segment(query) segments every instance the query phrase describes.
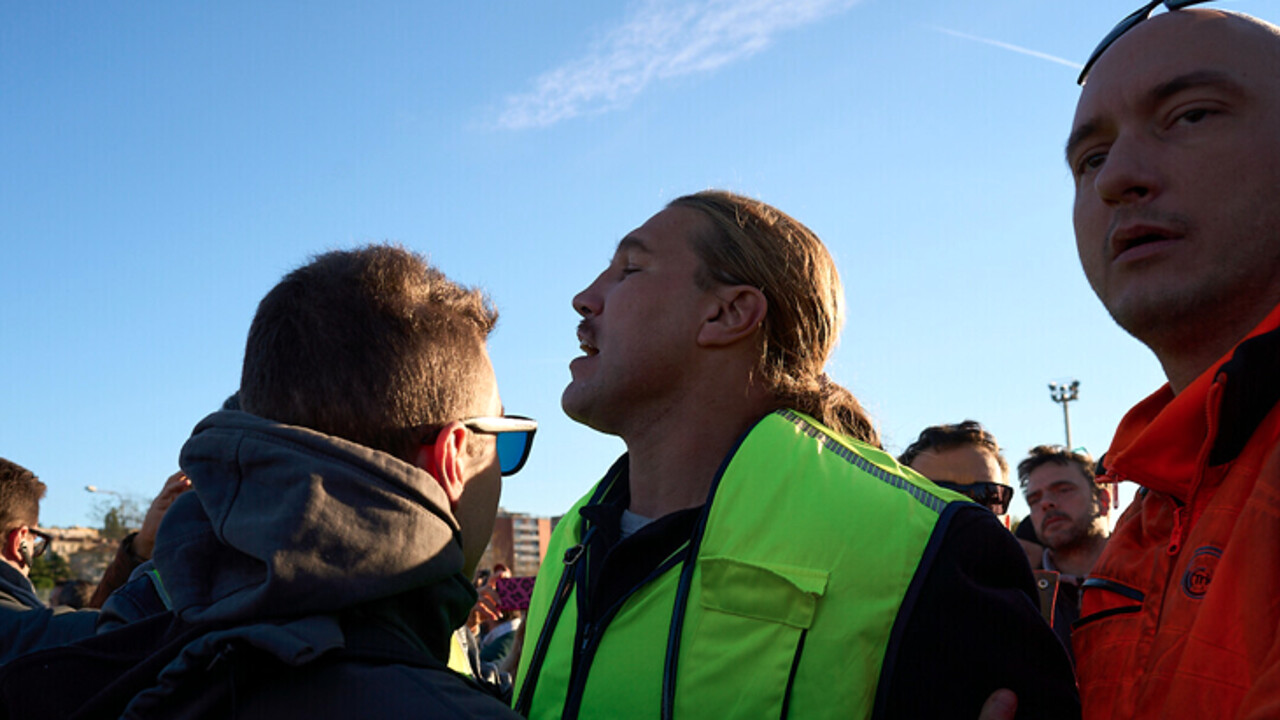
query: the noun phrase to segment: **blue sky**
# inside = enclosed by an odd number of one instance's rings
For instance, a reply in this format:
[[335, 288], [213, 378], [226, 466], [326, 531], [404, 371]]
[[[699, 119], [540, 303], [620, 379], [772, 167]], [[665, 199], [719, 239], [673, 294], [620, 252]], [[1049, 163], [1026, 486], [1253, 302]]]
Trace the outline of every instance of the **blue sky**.
[[[1071, 181], [1061, 151], [1078, 93], [1075, 67], [1134, 2], [668, 0], [659, 2], [354, 3], [8, 3], [0, 6], [0, 407], [0, 454], [29, 467], [49, 485], [41, 520], [50, 526], [94, 522], [88, 485], [148, 497], [160, 489], [193, 425], [237, 387], [244, 339], [257, 302], [281, 275], [322, 250], [390, 239], [424, 253], [455, 279], [486, 288], [503, 312], [491, 349], [507, 409], [542, 421], [532, 459], [505, 487], [504, 507], [548, 515], [564, 512], [622, 451], [621, 443], [566, 420], [558, 404], [577, 345], [570, 298], [604, 267], [616, 241], [679, 194], [717, 186], [756, 196], [800, 218], [828, 243], [841, 269], [851, 312], [829, 373], [865, 401], [895, 453], [927, 425], [973, 417], [989, 425], [1015, 463], [1032, 444], [1063, 441], [1062, 410], [1050, 401], [1047, 382], [1075, 376], [1082, 396], [1072, 408], [1074, 442], [1101, 453], [1124, 410], [1164, 382], [1153, 356], [1112, 324], [1078, 269], [1070, 221]], [[1217, 5], [1280, 20], [1271, 2], [1241, 0]]]

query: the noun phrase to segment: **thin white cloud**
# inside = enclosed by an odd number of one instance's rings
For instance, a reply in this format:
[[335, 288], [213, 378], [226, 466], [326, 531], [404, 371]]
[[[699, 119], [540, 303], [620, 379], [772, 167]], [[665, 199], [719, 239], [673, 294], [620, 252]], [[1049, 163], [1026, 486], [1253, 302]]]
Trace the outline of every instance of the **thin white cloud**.
[[507, 129], [542, 127], [582, 115], [596, 114], [623, 107], [655, 81], [711, 71], [761, 52], [781, 33], [819, 20], [852, 7], [860, 0], [642, 0], [631, 7], [624, 21], [601, 36], [582, 57], [539, 75], [530, 91], [509, 96], [496, 124]]
[[986, 44], [1067, 66], [1078, 70], [1082, 69], [1083, 65], [1063, 58], [996, 40], [972, 35], [941, 27], [933, 27], [937, 31], [961, 38]]

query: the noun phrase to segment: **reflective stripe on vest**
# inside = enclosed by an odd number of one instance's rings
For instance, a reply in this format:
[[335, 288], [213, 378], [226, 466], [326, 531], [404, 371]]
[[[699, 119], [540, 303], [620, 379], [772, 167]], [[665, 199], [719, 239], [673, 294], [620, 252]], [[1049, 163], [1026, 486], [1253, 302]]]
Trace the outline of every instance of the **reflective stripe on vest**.
[[[540, 636], [565, 566], [553, 561], [543, 565], [530, 609], [527, 639], [545, 644], [545, 659], [536, 670], [537, 686], [520, 688], [531, 718], [585, 717], [654, 717], [662, 706], [664, 681], [673, 691], [674, 717], [870, 717], [884, 657], [898, 611], [943, 508], [961, 497], [930, 485], [879, 450], [839, 436], [802, 414], [784, 409], [765, 417], [746, 437], [715, 484], [696, 544], [697, 563], [676, 565], [630, 595], [600, 629], [579, 627], [575, 587], [544, 643]], [[584, 523], [577, 510], [589, 501], [586, 497], [565, 515], [554, 534], [547, 558], [557, 558], [580, 539]], [[575, 646], [590, 631], [600, 636], [589, 663]], [[582, 685], [580, 708], [564, 708], [573, 683]], [[525, 653], [517, 681], [524, 684], [532, 653]], [[682, 571], [689, 579], [687, 597], [677, 598]], [[586, 678], [573, 679], [575, 658]], [[678, 643], [678, 655], [666, 652]]]

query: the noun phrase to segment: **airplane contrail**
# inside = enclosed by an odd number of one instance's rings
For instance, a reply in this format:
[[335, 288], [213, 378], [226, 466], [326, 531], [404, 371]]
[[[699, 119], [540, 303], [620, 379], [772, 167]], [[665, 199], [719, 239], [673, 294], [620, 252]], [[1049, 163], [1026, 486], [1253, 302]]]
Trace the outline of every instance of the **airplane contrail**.
[[1023, 47], [1000, 41], [964, 33], [946, 28], [936, 26], [932, 29], [960, 38], [983, 43], [1063, 65], [1079, 70], [1083, 68], [1082, 64], [1059, 57]]

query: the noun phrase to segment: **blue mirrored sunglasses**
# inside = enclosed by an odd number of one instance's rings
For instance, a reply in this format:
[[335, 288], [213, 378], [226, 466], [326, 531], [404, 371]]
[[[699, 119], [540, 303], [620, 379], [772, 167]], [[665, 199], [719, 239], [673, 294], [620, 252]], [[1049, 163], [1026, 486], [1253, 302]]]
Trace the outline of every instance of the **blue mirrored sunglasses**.
[[499, 461], [502, 475], [507, 476], [517, 473], [527, 461], [537, 427], [536, 420], [520, 416], [509, 415], [497, 417], [474, 417], [462, 421], [464, 426], [473, 431], [496, 436]]
[[1095, 49], [1084, 66], [1078, 78], [1078, 84], [1083, 85], [1090, 70], [1104, 52], [1118, 39], [1134, 27], [1150, 17], [1153, 11], [1161, 4], [1171, 11], [1210, 1], [1212, 0], [1152, 0], [1122, 20], [1107, 34]]

